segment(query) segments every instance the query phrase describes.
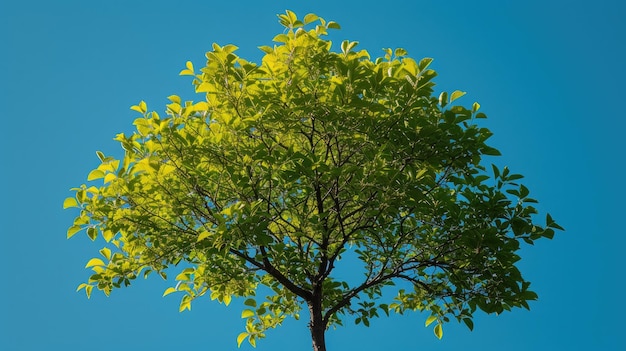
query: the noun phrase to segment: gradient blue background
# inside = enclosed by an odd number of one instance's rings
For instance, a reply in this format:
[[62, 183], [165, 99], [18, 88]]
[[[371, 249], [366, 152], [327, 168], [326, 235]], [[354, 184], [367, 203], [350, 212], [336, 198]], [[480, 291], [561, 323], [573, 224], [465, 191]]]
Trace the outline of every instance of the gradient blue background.
[[[327, 333], [329, 350], [625, 350], [624, 251], [625, 148], [626, 12], [624, 1], [424, 1], [142, 1], [4, 1], [0, 2], [0, 236], [0, 350], [237, 350], [235, 338], [244, 325], [237, 302], [227, 308], [205, 298], [196, 301], [191, 312], [178, 313], [179, 296], [160, 297], [169, 284], [154, 277], [115, 292], [108, 299], [96, 291], [90, 300], [74, 289], [91, 274], [82, 267], [101, 248], [82, 234], [68, 241], [65, 233], [77, 211], [61, 209], [70, 188], [86, 182], [86, 174], [98, 165], [95, 149], [120, 157], [122, 150], [112, 139], [118, 132], [130, 133], [137, 114], [128, 108], [143, 99], [151, 109], [162, 111], [170, 93], [193, 98], [190, 78], [177, 76], [188, 59], [200, 67], [212, 42], [239, 45], [239, 55], [258, 61], [261, 55], [256, 46], [271, 44], [271, 38], [281, 30], [274, 15], [290, 8], [301, 16], [311, 11], [344, 27], [331, 35], [336, 43], [349, 38], [378, 57], [383, 47], [404, 47], [413, 58], [435, 57], [434, 67], [439, 73], [437, 91], [461, 89], [469, 93], [460, 101], [466, 105], [478, 100], [490, 118], [483, 123], [495, 133], [490, 143], [504, 153], [494, 161], [524, 175], [532, 196], [540, 200], [540, 211], [549, 211], [567, 231], [522, 250], [521, 269], [540, 297], [528, 311], [520, 310], [498, 316], [477, 313], [474, 333], [455, 322], [445, 325], [443, 341], [435, 338], [431, 328], [424, 328], [425, 315], [415, 314], [374, 320], [370, 328], [351, 325]], [[259, 343], [257, 350], [310, 350], [305, 318], [299, 321], [290, 320]], [[246, 342], [241, 350], [252, 349]]]

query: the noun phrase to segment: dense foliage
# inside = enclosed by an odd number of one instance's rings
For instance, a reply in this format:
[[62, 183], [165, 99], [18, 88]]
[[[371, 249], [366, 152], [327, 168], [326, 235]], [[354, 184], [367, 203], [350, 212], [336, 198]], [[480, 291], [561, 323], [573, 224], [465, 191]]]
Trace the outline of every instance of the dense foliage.
[[[548, 214], [545, 226], [536, 225], [529, 191], [510, 170], [480, 165], [483, 155], [498, 155], [498, 151], [485, 143], [492, 133], [476, 125], [476, 119], [485, 118], [476, 102], [470, 109], [452, 104], [463, 92], [433, 94], [435, 72], [428, 67], [432, 59], [412, 60], [404, 49], [386, 50], [384, 57], [371, 60], [369, 52], [355, 50], [357, 42], [342, 41], [340, 53], [331, 51], [331, 43], [323, 38], [328, 30], [339, 26], [309, 13], [302, 21], [289, 11], [279, 17], [285, 31], [273, 38], [277, 45], [260, 47], [265, 54], [260, 65], [237, 56], [235, 45], [212, 46], [206, 66], [196, 73], [190, 61], [180, 74], [194, 76], [195, 91], [207, 97], [198, 103], [170, 95], [165, 117], [148, 109], [144, 101], [131, 108], [143, 115], [135, 121], [136, 133], [116, 136], [126, 153], [120, 160], [97, 153], [102, 163], [87, 176], [94, 183], [75, 188], [75, 196], [65, 200], [64, 207], [79, 207], [80, 213], [67, 233], [69, 238], [83, 229], [91, 239], [103, 238], [107, 245], [87, 264], [94, 272], [81, 287], [90, 295], [94, 286], [108, 295], [113, 289], [130, 284], [135, 277], [175, 272], [177, 283], [164, 293], [182, 292], [180, 310], [190, 309], [193, 300], [206, 294], [228, 305], [232, 297], [245, 297], [246, 330], [238, 338], [252, 343], [290, 316], [298, 318], [303, 307], [308, 308], [314, 349], [325, 350], [324, 330], [347, 319], [369, 326], [370, 319], [381, 314], [428, 311], [427, 325], [434, 322], [436, 336], [442, 337], [442, 324], [452, 317], [473, 328], [472, 315], [477, 309], [496, 314], [515, 307], [525, 307], [537, 297], [516, 267], [520, 243], [552, 236], [559, 227]], [[346, 264], [356, 273], [349, 277], [336, 277], [334, 267]]]

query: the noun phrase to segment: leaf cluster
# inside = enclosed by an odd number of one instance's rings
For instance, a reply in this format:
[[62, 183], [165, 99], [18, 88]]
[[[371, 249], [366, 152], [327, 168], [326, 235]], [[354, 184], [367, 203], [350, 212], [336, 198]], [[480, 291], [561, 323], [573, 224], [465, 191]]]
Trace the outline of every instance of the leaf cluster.
[[[341, 325], [348, 314], [357, 323], [369, 324], [378, 314], [430, 311], [426, 325], [436, 321], [435, 334], [442, 337], [442, 324], [452, 317], [473, 328], [472, 315], [478, 308], [491, 314], [524, 306], [537, 297], [516, 267], [520, 244], [551, 236], [560, 228], [548, 214], [546, 226], [537, 225], [528, 189], [517, 181], [523, 177], [495, 167], [489, 170], [481, 164], [482, 156], [500, 153], [485, 143], [492, 133], [474, 122], [484, 116], [475, 102], [469, 109], [454, 103], [464, 92], [434, 94], [432, 59], [413, 60], [404, 49], [386, 49], [383, 56], [372, 60], [366, 50], [356, 50], [357, 42], [343, 41], [338, 52], [331, 51], [331, 42], [324, 39], [328, 29], [340, 27], [309, 13], [302, 21], [291, 11], [278, 17], [286, 31], [274, 38], [275, 45], [259, 47], [265, 53], [260, 65], [238, 57], [235, 45], [214, 45], [199, 73], [189, 61], [181, 74], [192, 76], [196, 92], [206, 97], [200, 102], [184, 101], [172, 94], [164, 116], [149, 110], [144, 101], [131, 108], [143, 115], [135, 121], [136, 133], [116, 136], [125, 152], [121, 160], [97, 152], [102, 163], [88, 175], [88, 180], [101, 184], [76, 188], [74, 197], [66, 199], [63, 207], [79, 207], [80, 213], [67, 233], [69, 238], [84, 229], [91, 239], [103, 238], [107, 246], [86, 265], [94, 271], [83, 287], [89, 296], [94, 286], [108, 295], [114, 288], [129, 284], [137, 277], [156, 273], [165, 278], [167, 271], [179, 266], [175, 284], [164, 293], [182, 292], [180, 310], [190, 309], [193, 300], [208, 293], [210, 297], [228, 305], [234, 296], [247, 297], [242, 315], [247, 327], [237, 340], [254, 342], [289, 316], [298, 317], [303, 305], [320, 309], [324, 326]], [[354, 255], [363, 271], [348, 282], [335, 278], [332, 271], [349, 252]], [[260, 286], [270, 293], [265, 297], [255, 296]]]

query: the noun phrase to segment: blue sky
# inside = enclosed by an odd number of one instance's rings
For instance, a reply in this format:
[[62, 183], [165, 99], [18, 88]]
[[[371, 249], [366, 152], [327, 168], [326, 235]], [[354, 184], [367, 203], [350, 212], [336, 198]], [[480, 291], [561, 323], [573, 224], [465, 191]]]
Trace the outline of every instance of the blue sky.
[[[244, 326], [237, 303], [225, 308], [207, 298], [196, 301], [191, 312], [178, 313], [178, 296], [160, 297], [170, 283], [153, 278], [114, 292], [109, 299], [96, 292], [90, 300], [74, 289], [90, 275], [83, 265], [101, 248], [83, 235], [67, 241], [65, 231], [77, 213], [61, 209], [70, 188], [86, 182], [86, 174], [98, 165], [95, 150], [121, 157], [121, 148], [111, 139], [119, 132], [131, 132], [135, 113], [128, 108], [143, 99], [151, 108], [162, 111], [170, 94], [193, 97], [189, 79], [177, 75], [188, 59], [201, 66], [212, 42], [238, 45], [240, 55], [256, 61], [262, 56], [257, 46], [271, 44], [271, 38], [281, 30], [275, 15], [289, 8], [302, 16], [310, 11], [341, 24], [342, 30], [333, 34], [334, 41], [355, 40], [373, 55], [382, 55], [382, 47], [404, 47], [413, 58], [433, 57], [438, 76], [436, 91], [465, 90], [464, 105], [478, 100], [489, 117], [483, 124], [495, 133], [490, 142], [504, 154], [494, 161], [526, 176], [526, 183], [543, 214], [548, 210], [567, 231], [522, 250], [521, 270], [541, 298], [531, 304], [531, 311], [520, 310], [498, 316], [477, 313], [473, 333], [455, 322], [445, 325], [443, 341], [435, 338], [430, 328], [424, 328], [425, 314], [376, 319], [369, 328], [350, 325], [327, 333], [329, 350], [512, 350], [626, 350], [624, 332], [626, 276], [623, 262], [626, 232], [623, 227], [626, 159], [624, 85], [626, 78], [626, 5], [620, 1], [425, 1], [228, 1], [7, 1], [0, 2], [0, 103], [2, 118], [0, 126], [0, 193], [4, 200], [0, 204], [0, 350], [157, 350], [191, 348], [198, 350], [237, 350], [235, 338]], [[286, 323], [259, 343], [257, 350], [310, 350], [306, 318]]]

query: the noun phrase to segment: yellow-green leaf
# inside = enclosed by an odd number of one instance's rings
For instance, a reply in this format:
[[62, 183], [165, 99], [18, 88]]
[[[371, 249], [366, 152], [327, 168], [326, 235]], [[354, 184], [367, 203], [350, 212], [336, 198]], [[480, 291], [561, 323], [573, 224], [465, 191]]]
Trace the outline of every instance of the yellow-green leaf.
[[177, 291], [176, 288], [172, 287], [168, 287], [170, 288], [167, 288], [164, 292], [162, 296], [164, 297], [172, 293]]
[[143, 114], [147, 111], [147, 107], [146, 103], [142, 100], [138, 105], [131, 106], [130, 109], [138, 112]]
[[110, 242], [113, 237], [114, 237], [114, 233], [110, 230], [104, 230], [103, 232], [102, 230], [102, 235], [106, 242]]
[[171, 95], [167, 97], [169, 98], [168, 99], [172, 102], [177, 104], [181, 104], [181, 100], [179, 96], [175, 95]]
[[472, 113], [473, 113], [477, 112], [480, 108], [480, 104], [476, 102], [474, 102], [472, 108]]
[[92, 170], [88, 175], [87, 179], [88, 181], [92, 181], [98, 179], [103, 178], [105, 175], [103, 171], [96, 169], [94, 170]]
[[289, 41], [289, 37], [285, 34], [277, 34], [273, 39], [273, 41], [278, 42], [287, 43]]
[[425, 322], [425, 326], [427, 327], [437, 319], [437, 317], [432, 315], [430, 316], [429, 316]]
[[199, 242], [203, 240], [211, 235], [211, 233], [207, 231], [205, 231], [201, 233], [200, 234], [197, 239], [197, 242]]
[[68, 239], [72, 237], [74, 235], [83, 228], [77, 225], [73, 225], [75, 226], [70, 227], [67, 232], [67, 237]]
[[318, 19], [319, 17], [316, 15], [312, 13], [310, 13], [304, 16], [304, 24], [308, 24]]
[[254, 311], [253, 311], [249, 309], [244, 309], [241, 314], [241, 318], [248, 318], [254, 316]]
[[466, 94], [466, 92], [461, 91], [457, 90], [453, 92], [450, 97], [450, 102], [452, 102]]
[[111, 258], [111, 251], [110, 249], [105, 247], [99, 251], [102, 255], [104, 257], [108, 260], [112, 259]]
[[186, 295], [182, 297], [179, 309], [179, 312], [181, 312], [185, 310], [185, 309], [190, 310], [191, 310], [191, 299], [189, 295]]
[[91, 258], [93, 259], [89, 260], [85, 267], [86, 268], [92, 267], [95, 266], [103, 266], [105, 265], [103, 261], [101, 259], [97, 258]]
[[237, 338], [237, 344], [239, 348], [241, 344], [241, 343], [247, 338], [249, 334], [245, 332], [243, 332], [239, 334]]
[[340, 25], [337, 23], [333, 21], [329, 21], [327, 24], [327, 28], [332, 29], [341, 29]]
[[187, 61], [186, 64], [186, 69], [180, 71], [179, 75], [194, 75], [194, 69], [193, 64], [191, 61]]
[[434, 333], [438, 339], [442, 339], [443, 333], [442, 326], [441, 324], [437, 324], [434, 329]]
[[116, 174], [110, 173], [108, 173], [104, 178], [104, 183], [108, 183], [110, 182], [116, 178], [118, 178], [114, 175]]
[[71, 197], [69, 197], [65, 199], [63, 203], [63, 209], [69, 208], [72, 207], [78, 207], [78, 204], [75, 198]]

